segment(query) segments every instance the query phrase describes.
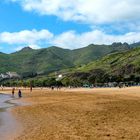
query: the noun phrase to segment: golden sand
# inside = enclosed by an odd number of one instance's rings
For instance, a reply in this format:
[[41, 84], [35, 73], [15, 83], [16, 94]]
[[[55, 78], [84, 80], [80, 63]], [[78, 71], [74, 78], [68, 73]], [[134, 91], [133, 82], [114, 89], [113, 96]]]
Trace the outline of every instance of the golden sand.
[[[132, 139], [139, 140], [140, 138], [140, 87], [134, 87], [132, 88], [126, 88], [120, 89], [116, 88], [90, 89], [64, 89], [52, 91], [48, 89], [33, 89], [33, 92], [31, 93], [27, 90], [22, 90], [23, 94], [23, 98], [18, 101], [23, 102], [32, 103], [26, 106], [20, 106], [13, 109], [12, 112], [17, 119], [21, 124], [23, 128], [22, 133], [15, 140], [121, 140], [119, 139], [134, 140]], [[9, 90], [4, 90], [5, 93], [12, 92]]]

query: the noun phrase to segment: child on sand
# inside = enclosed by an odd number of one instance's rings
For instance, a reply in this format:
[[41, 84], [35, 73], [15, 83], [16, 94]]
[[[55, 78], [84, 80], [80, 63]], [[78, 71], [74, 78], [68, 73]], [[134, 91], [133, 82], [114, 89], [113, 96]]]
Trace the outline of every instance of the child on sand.
[[22, 96], [21, 90], [19, 88], [18, 95], [20, 99]]

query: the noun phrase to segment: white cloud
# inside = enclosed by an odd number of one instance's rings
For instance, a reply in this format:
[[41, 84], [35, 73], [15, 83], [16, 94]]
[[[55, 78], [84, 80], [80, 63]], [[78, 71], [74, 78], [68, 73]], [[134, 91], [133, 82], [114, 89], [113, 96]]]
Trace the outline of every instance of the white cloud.
[[126, 21], [131, 22], [139, 22], [140, 18], [140, 1], [138, 0], [90, 0], [10, 0], [14, 2], [19, 2], [26, 11], [34, 11], [42, 15], [54, 15], [66, 21], [71, 20], [84, 22], [92, 24], [95, 23], [99, 23], [101, 24], [113, 22], [122, 22]]
[[99, 30], [94, 30], [90, 32], [87, 32], [80, 34], [75, 33], [77, 32], [71, 31], [66, 32], [54, 37], [53, 41], [52, 39], [52, 44], [65, 48], [74, 49], [84, 47], [88, 45], [93, 43], [96, 44], [112, 44], [114, 42], [124, 42], [131, 43], [140, 41], [140, 32], [132, 32], [122, 35], [110, 35], [103, 32]]
[[0, 41], [1, 43], [14, 44], [34, 44], [38, 42], [39, 41], [44, 40], [48, 40], [53, 37], [53, 34], [51, 33], [47, 30], [39, 30], [41, 31], [33, 30], [22, 30], [24, 31], [9, 33], [11, 32], [6, 32], [0, 33]]
[[81, 34], [78, 33], [74, 31], [69, 31], [62, 33], [58, 35], [55, 35], [47, 30], [43, 30], [39, 31], [35, 30], [25, 30], [27, 31], [22, 31], [14, 33], [6, 32], [0, 33], [0, 45], [4, 44], [3, 43], [8, 45], [15, 46], [14, 49], [16, 46], [16, 50], [18, 50], [26, 46], [30, 46], [31, 48], [36, 49], [43, 47], [47, 47], [49, 43], [49, 45], [55, 45], [63, 48], [74, 49], [84, 47], [92, 43], [95, 44], [110, 44], [114, 42], [124, 42], [131, 43], [140, 41], [140, 32], [131, 32], [121, 35], [114, 35], [108, 34], [100, 30], [93, 30], [89, 32], [85, 32]]

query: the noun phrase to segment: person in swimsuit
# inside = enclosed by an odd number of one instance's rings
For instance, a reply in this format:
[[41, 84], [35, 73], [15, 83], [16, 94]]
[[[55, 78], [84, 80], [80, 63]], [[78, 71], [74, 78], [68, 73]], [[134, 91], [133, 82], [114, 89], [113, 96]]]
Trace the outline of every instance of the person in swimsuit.
[[20, 99], [22, 97], [22, 93], [20, 89], [19, 88], [18, 95]]
[[15, 89], [16, 88], [12, 88], [12, 97], [14, 97]]

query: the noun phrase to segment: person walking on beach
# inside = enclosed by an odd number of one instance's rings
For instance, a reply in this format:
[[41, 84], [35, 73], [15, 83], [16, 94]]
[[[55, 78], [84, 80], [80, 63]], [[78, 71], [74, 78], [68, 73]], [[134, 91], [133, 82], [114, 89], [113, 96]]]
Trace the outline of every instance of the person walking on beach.
[[54, 86], [51, 86], [51, 89], [54, 90]]
[[22, 97], [22, 93], [20, 89], [19, 88], [18, 95], [20, 99]]
[[14, 97], [15, 89], [16, 88], [12, 88], [12, 97]]
[[30, 87], [30, 92], [32, 92], [32, 84]]

